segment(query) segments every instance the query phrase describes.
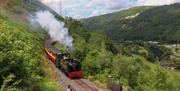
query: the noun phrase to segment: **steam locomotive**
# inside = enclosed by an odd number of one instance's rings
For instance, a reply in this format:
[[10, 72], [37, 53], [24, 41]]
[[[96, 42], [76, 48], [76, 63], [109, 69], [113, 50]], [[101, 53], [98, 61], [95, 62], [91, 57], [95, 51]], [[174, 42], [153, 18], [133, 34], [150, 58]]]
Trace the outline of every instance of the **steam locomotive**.
[[47, 56], [56, 66], [57, 67], [70, 78], [79, 78], [83, 77], [83, 72], [81, 70], [81, 66], [80, 62], [71, 58], [69, 53], [63, 53], [58, 49], [53, 46], [53, 44], [56, 42], [54, 42], [50, 39], [45, 42], [45, 46], [44, 49]]

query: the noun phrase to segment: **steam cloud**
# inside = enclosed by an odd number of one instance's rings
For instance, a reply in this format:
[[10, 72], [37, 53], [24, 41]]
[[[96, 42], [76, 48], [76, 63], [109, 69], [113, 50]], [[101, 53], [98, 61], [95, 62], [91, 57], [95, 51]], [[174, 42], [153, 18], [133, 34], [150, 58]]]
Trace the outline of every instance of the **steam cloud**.
[[[56, 19], [52, 13], [51, 13], [47, 10], [45, 11], [39, 11], [32, 15], [30, 15], [29, 20], [30, 20], [33, 27], [35, 27], [39, 26], [39, 23], [43, 29], [44, 28], [47, 33], [48, 31], [48, 33], [53, 41], [57, 41], [64, 45], [65, 46], [71, 49], [72, 49], [73, 45], [73, 38], [69, 35], [68, 30], [69, 29], [65, 27], [65, 23]], [[56, 11], [58, 13], [60, 11], [59, 4], [55, 3], [52, 3], [52, 7], [49, 7]]]
[[38, 11], [40, 12], [36, 12], [36, 17], [35, 19], [42, 27], [43, 28], [48, 32], [53, 41], [58, 41], [63, 44], [63, 45], [68, 47], [71, 48], [72, 48], [73, 44], [72, 41], [73, 43], [73, 38], [69, 35], [68, 30], [69, 29], [63, 26], [66, 24], [63, 24], [65, 23], [57, 20], [56, 19], [49, 11]]

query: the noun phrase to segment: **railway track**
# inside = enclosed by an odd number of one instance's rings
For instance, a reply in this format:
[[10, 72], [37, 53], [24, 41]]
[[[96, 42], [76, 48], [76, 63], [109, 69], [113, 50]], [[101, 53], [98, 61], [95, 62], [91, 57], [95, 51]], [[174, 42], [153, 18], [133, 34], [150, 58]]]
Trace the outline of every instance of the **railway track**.
[[[97, 85], [86, 79], [81, 78], [77, 79], [71, 79], [66, 76], [60, 69], [56, 67], [54, 63], [50, 60], [47, 60], [49, 64], [50, 64], [53, 71], [57, 78], [57, 85], [61, 88], [65, 90], [69, 87], [67, 86], [70, 85], [71, 90], [74, 91], [110, 91], [110, 90], [103, 88], [98, 87]], [[47, 56], [46, 58], [48, 59]]]
[[91, 86], [84, 82], [82, 81], [84, 80], [78, 79], [74, 80], [76, 83], [84, 89], [84, 91], [100, 91], [96, 88]]

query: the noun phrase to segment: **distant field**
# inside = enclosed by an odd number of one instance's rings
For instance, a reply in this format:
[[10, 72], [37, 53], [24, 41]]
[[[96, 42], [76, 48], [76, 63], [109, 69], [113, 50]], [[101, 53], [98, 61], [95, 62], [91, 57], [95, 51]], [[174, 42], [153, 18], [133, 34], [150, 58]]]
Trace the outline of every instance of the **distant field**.
[[180, 44], [178, 44], [175, 49], [176, 54], [175, 55], [180, 57]]
[[177, 46], [173, 45], [165, 45], [163, 46], [167, 47], [171, 49], [173, 53], [175, 53], [176, 56], [180, 56], [180, 44], [175, 45]]

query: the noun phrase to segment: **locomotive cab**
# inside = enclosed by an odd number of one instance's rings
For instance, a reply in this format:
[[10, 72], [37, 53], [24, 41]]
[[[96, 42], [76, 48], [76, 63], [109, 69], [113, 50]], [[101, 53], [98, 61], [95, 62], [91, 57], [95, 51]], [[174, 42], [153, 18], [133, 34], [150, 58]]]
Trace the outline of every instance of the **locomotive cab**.
[[57, 56], [57, 60], [59, 68], [70, 78], [76, 78], [83, 77], [83, 75], [81, 71], [81, 65], [79, 61], [72, 59], [70, 57], [69, 53], [64, 53], [66, 54], [58, 54]]
[[68, 60], [67, 67], [68, 75], [67, 73], [68, 77], [72, 78], [76, 78], [83, 77], [83, 74], [81, 70], [81, 65], [79, 61], [72, 59], [71, 58], [69, 62]]

